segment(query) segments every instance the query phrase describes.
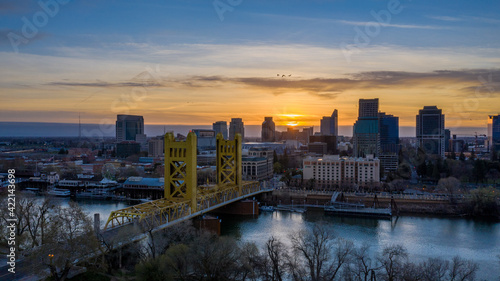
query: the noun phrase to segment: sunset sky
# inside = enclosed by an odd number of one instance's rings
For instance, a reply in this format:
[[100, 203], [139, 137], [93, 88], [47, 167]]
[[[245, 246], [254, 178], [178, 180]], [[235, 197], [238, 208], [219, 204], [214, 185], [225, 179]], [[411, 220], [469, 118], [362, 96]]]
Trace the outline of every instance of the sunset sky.
[[486, 127], [488, 114], [500, 114], [500, 1], [411, 1], [407, 0], [347, 1], [250, 0], [72, 1], [41, 1], [50, 4], [44, 9], [34, 1], [0, 0], [0, 122], [50, 122], [77, 123], [79, 112], [84, 123], [114, 122], [117, 114], [143, 115], [147, 124], [207, 124], [240, 116], [249, 125], [261, 124], [265, 116], [273, 116], [278, 125], [318, 126], [321, 118], [338, 108], [340, 125], [352, 125], [357, 117], [358, 98], [379, 98], [381, 111], [399, 116], [401, 126], [415, 126], [415, 116], [424, 105], [436, 105], [446, 113], [446, 127]]

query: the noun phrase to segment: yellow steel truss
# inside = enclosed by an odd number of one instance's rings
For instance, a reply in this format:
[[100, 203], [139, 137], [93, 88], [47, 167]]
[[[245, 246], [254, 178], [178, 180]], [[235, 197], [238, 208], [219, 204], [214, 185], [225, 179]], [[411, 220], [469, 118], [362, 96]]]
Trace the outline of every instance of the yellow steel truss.
[[242, 147], [242, 138], [240, 134], [236, 134], [234, 140], [224, 140], [224, 139], [221, 133], [217, 134], [216, 147], [217, 169], [217, 178], [218, 186], [223, 187], [221, 186], [229, 185], [241, 187], [242, 181], [242, 171], [241, 167], [242, 163], [241, 153]]
[[241, 151], [241, 134], [236, 134], [235, 139], [231, 141], [224, 140], [220, 133], [217, 137], [217, 178], [218, 184], [212, 188], [204, 186], [197, 187], [196, 164], [196, 137], [195, 133], [189, 133], [185, 142], [175, 141], [173, 134], [167, 133], [165, 137], [165, 198], [137, 205], [111, 212], [109, 219], [106, 223], [105, 228], [119, 226], [133, 222], [137, 220], [148, 223], [149, 227], [154, 227], [186, 217], [197, 212], [208, 211], [218, 205], [222, 206], [226, 202], [251, 194], [260, 190], [259, 182], [242, 182]]
[[167, 133], [164, 138], [165, 146], [165, 180], [164, 195], [167, 200], [189, 200], [193, 212], [196, 212], [197, 159], [197, 139], [195, 134], [190, 132], [187, 137], [186, 141], [175, 141], [174, 137], [172, 133]]

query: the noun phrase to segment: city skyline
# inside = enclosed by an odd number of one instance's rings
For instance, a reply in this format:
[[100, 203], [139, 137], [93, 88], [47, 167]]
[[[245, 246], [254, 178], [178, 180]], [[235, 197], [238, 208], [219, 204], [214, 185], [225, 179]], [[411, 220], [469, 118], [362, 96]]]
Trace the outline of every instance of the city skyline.
[[[33, 3], [11, 1], [0, 7], [2, 16], [0, 50], [0, 86], [2, 106], [0, 122], [64, 122], [78, 123], [78, 113], [89, 123], [99, 123], [118, 114], [142, 115], [151, 124], [210, 124], [217, 120], [228, 120], [238, 115], [249, 125], [260, 125], [264, 116], [273, 116], [277, 125], [319, 126], [319, 120], [334, 108], [339, 110], [339, 126], [351, 125], [357, 119], [357, 99], [378, 97], [383, 105], [380, 110], [400, 117], [400, 126], [414, 126], [414, 113], [427, 104], [435, 104], [444, 110], [449, 127], [486, 127], [488, 115], [498, 114], [500, 70], [500, 40], [494, 35], [500, 22], [499, 3], [470, 3], [466, 1], [454, 2], [453, 7], [445, 3], [397, 1], [373, 1], [355, 4], [332, 1], [311, 4], [307, 2], [241, 2], [222, 14], [210, 3], [196, 5], [185, 2], [165, 3], [158, 1], [120, 4], [92, 2], [59, 4], [29, 38], [14, 40], [13, 34], [20, 36], [34, 24], [34, 15], [46, 12], [43, 7]], [[122, 20], [131, 14], [148, 20]], [[87, 21], [87, 14], [92, 14], [94, 20]]]

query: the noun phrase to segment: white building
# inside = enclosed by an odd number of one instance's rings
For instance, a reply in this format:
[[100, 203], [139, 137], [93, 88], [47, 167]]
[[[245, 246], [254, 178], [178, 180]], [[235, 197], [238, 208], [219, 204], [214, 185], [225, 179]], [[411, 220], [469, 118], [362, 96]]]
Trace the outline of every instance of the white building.
[[322, 157], [314, 157], [308, 156], [303, 161], [303, 180], [314, 180], [315, 187], [320, 189], [331, 188], [335, 188], [341, 186], [351, 186], [370, 187], [377, 186], [380, 182], [380, 160], [370, 155], [366, 158], [353, 158], [341, 157], [338, 155], [325, 155]]

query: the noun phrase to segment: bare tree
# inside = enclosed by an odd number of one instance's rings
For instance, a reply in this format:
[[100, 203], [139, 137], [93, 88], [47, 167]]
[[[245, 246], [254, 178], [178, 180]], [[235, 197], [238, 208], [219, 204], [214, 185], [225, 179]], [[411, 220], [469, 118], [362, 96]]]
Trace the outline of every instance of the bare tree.
[[237, 261], [240, 255], [240, 250], [234, 239], [226, 237], [218, 237], [210, 233], [202, 233], [199, 238], [194, 241], [191, 246], [191, 251], [195, 279], [200, 280], [209, 280], [213, 281], [224, 280], [234, 280], [239, 274], [237, 267]]
[[31, 247], [35, 247], [41, 245], [45, 242], [45, 237], [50, 221], [50, 214], [54, 206], [50, 197], [46, 197], [41, 204], [31, 203], [27, 206], [24, 215], [27, 226], [28, 231], [30, 235], [31, 241]]
[[265, 258], [263, 264], [263, 274], [262, 279], [268, 281], [280, 281], [284, 280], [286, 273], [286, 268], [288, 257], [289, 257], [287, 249], [283, 243], [276, 237], [272, 236], [267, 242], [265, 246], [266, 251], [264, 256]]
[[254, 280], [258, 280], [259, 275], [259, 271], [262, 267], [263, 258], [260, 253], [255, 243], [245, 243], [240, 246], [240, 257], [238, 263], [238, 270], [242, 273], [241, 280], [245, 280], [247, 279]]
[[461, 184], [459, 180], [453, 177], [447, 177], [449, 178], [444, 178], [439, 180], [438, 184], [438, 188], [443, 190], [447, 193], [450, 198], [450, 202], [455, 202], [455, 196], [458, 192]]
[[344, 264], [348, 262], [353, 248], [352, 242], [344, 239], [334, 239], [333, 234], [321, 224], [316, 224], [312, 231], [299, 233], [291, 238], [293, 251], [295, 255], [299, 257], [299, 263], [297, 267], [304, 267], [311, 281], [328, 280], [334, 280]]
[[55, 212], [52, 214], [53, 218], [50, 222], [49, 232], [44, 239], [44, 243], [39, 247], [35, 248], [31, 256], [35, 261], [40, 256], [44, 264], [49, 267], [53, 279], [57, 281], [61, 281], [65, 280], [71, 268], [78, 262], [95, 254], [98, 248], [98, 242], [93, 230], [92, 221], [78, 205], [79, 204], [70, 201], [68, 208], [59, 207], [55, 208]]
[[407, 250], [401, 245], [392, 245], [384, 248], [382, 254], [378, 259], [382, 267], [383, 271], [381, 274], [383, 280], [393, 281], [398, 279], [401, 275], [403, 268], [408, 256]]
[[[0, 218], [2, 222], [2, 225], [6, 225], [15, 224], [16, 235], [17, 239], [16, 244], [19, 245], [19, 249], [22, 250], [32, 245], [28, 232], [28, 228], [29, 222], [26, 220], [31, 219], [33, 213], [36, 206], [36, 198], [32, 196], [28, 196], [20, 194], [16, 196], [15, 209], [13, 210], [13, 214], [5, 208], [0, 208]], [[8, 237], [7, 228], [3, 226], [0, 231], [3, 231], [1, 240], [5, 240], [5, 237]], [[13, 218], [17, 218], [17, 220], [13, 222], [8, 220]]]
[[449, 262], [440, 258], [429, 258], [428, 260], [423, 262], [421, 266], [422, 278], [422, 280], [429, 281], [435, 281], [446, 280], [445, 277], [449, 268]]
[[374, 271], [378, 269], [373, 267], [374, 265], [368, 251], [370, 246], [366, 243], [359, 248], [355, 248], [352, 252], [352, 260], [347, 269], [348, 274], [352, 276], [352, 280], [368, 281], [370, 277], [374, 274]]
[[475, 280], [475, 276], [479, 268], [478, 264], [473, 262], [474, 261], [464, 259], [456, 255], [452, 260], [450, 267], [449, 274], [449, 280], [452, 281], [460, 280], [461, 281], [470, 281]]

